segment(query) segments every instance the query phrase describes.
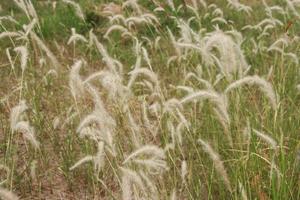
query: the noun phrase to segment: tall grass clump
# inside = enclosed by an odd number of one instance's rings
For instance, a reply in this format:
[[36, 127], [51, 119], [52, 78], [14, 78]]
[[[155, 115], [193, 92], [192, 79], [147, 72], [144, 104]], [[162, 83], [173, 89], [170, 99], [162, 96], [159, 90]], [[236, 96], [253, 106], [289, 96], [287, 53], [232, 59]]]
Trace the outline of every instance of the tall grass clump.
[[130, 200], [241, 199], [245, 200], [258, 199], [300, 199], [299, 184], [299, 121], [299, 38], [298, 34], [299, 2], [290, 0], [276, 1], [201, 0], [101, 1], [75, 1], [71, 0], [53, 1], [12, 0], [0, 2], [0, 38], [1, 42], [0, 61], [0, 155], [0, 199], [117, 199]]

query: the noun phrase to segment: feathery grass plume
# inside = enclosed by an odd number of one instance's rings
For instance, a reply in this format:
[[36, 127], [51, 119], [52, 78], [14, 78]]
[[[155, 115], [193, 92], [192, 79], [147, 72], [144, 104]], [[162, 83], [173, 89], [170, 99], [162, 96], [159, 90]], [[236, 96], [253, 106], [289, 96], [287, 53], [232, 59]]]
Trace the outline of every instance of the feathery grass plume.
[[10, 113], [10, 128], [11, 126], [12, 130], [14, 130], [18, 122], [21, 120], [22, 116], [22, 115], [28, 108], [25, 102], [25, 100], [21, 100], [23, 101], [20, 101], [18, 105], [12, 108], [11, 112]]
[[134, 25], [141, 24], [143, 23], [147, 24], [147, 20], [146, 19], [139, 16], [130, 16], [132, 17], [125, 18], [125, 22], [126, 26], [129, 30], [133, 29]]
[[6, 50], [6, 54], [8, 58], [10, 65], [13, 71], [15, 69], [14, 62], [13, 63], [12, 58], [8, 47]]
[[138, 164], [144, 166], [150, 172], [155, 173], [163, 171], [168, 169], [167, 164], [165, 160], [165, 154], [164, 150], [154, 145], [145, 145], [143, 146], [132, 153], [123, 161], [123, 165], [129, 163], [129, 162]]
[[[122, 167], [118, 168], [120, 169], [122, 176], [122, 185], [121, 183], [122, 190], [122, 194], [123, 200], [141, 199], [141, 196], [147, 194], [147, 190], [145, 184], [144, 184], [142, 179], [137, 172], [134, 171], [127, 168]], [[134, 198], [133, 195], [136, 197], [138, 197], [139, 198]]]
[[[141, 39], [145, 41], [143, 41], [141, 42], [146, 44], [143, 46], [149, 46], [151, 50], [152, 48], [153, 50], [153, 44], [154, 42], [152, 40], [145, 36], [142, 36]], [[143, 48], [147, 51], [145, 47], [141, 47], [142, 51], [143, 49]], [[145, 53], [148, 54], [148, 52]]]
[[272, 51], [274, 49], [278, 48], [283, 49], [283, 48], [288, 46], [290, 43], [288, 36], [285, 35], [281, 37], [275, 41], [275, 42], [271, 44], [267, 51]]
[[122, 174], [122, 181], [121, 185], [122, 189], [122, 193], [123, 199], [146, 199], [157, 200], [159, 199], [157, 187], [156, 186], [153, 179], [150, 178], [144, 171], [140, 170], [135, 171], [124, 167], [119, 168]]
[[147, 64], [151, 70], [152, 72], [153, 70], [150, 59], [148, 53], [148, 52], [143, 46], [142, 48], [143, 56]]
[[143, 87], [142, 90], [144, 92], [149, 91], [151, 93], [155, 93], [155, 89], [152, 83], [152, 82], [145, 80], [140, 80], [142, 81], [138, 81], [134, 84], [137, 86], [141, 86]]
[[299, 19], [300, 19], [300, 16], [299, 11], [298, 13], [296, 6], [297, 8], [297, 3], [300, 3], [297, 1], [285, 0], [286, 4], [287, 2], [287, 7], [293, 14], [294, 15]]
[[207, 4], [205, 0], [190, 0], [192, 1], [187, 1], [188, 5], [187, 3], [187, 7], [192, 7], [193, 9], [198, 10], [199, 8], [199, 2], [203, 8], [207, 8]]
[[217, 115], [221, 123], [222, 124], [226, 124], [225, 128], [226, 127], [230, 124], [230, 120], [229, 115], [227, 111], [227, 101], [226, 96], [217, 93], [217, 92], [210, 90], [200, 90], [190, 94], [189, 94], [180, 101], [181, 104], [185, 104], [189, 102], [197, 100], [197, 101], [206, 100], [206, 99], [209, 100], [215, 104], [216, 108], [215, 107], [215, 112]]
[[[209, 90], [213, 90], [214, 88], [212, 84], [208, 81], [202, 78], [197, 76], [195, 73], [191, 72], [189, 72], [185, 77], [184, 81], [186, 82], [187, 81], [191, 79], [192, 78], [196, 79], [197, 81], [205, 86], [205, 88]], [[179, 85], [178, 87], [180, 87]]]
[[172, 141], [169, 145], [171, 149], [175, 149], [176, 142], [175, 133], [175, 129], [173, 124], [169, 119], [167, 122], [168, 131], [172, 132], [171, 133], [171, 137]]
[[68, 124], [76, 117], [80, 114], [79, 113], [78, 110], [74, 110], [74, 107], [77, 105], [73, 105], [69, 107], [66, 113], [66, 117], [63, 121], [63, 122], [61, 126], [61, 128], [63, 128]]
[[123, 34], [121, 35], [125, 34], [131, 36], [133, 35], [128, 31], [128, 29], [120, 25], [113, 25], [109, 27], [109, 28], [104, 35], [103, 38], [108, 39], [109, 39], [109, 34], [113, 31], [119, 31]]
[[284, 53], [283, 55], [289, 58], [297, 65], [299, 64], [299, 60], [297, 55], [293, 53], [289, 52], [290, 53]]
[[[132, 38], [134, 39], [134, 43], [133, 50], [136, 57], [139, 58], [137, 57], [141, 56], [141, 53], [142, 49], [141, 51], [142, 45], [142, 41], [141, 43], [137, 37]], [[137, 60], [136, 58], [136, 63], [137, 61]], [[131, 68], [133, 68], [132, 66]]]
[[224, 14], [222, 9], [218, 8], [215, 4], [212, 4], [209, 6], [210, 7], [208, 8], [213, 10], [211, 14], [216, 17], [220, 17], [224, 18]]
[[[180, 144], [179, 145], [179, 148], [181, 148], [182, 142], [182, 133], [184, 128], [189, 128], [189, 125], [187, 121], [184, 121], [180, 119], [180, 123], [176, 126], [176, 129], [173, 124], [170, 120], [167, 121], [167, 125], [169, 130], [171, 133], [172, 143], [174, 146], [174, 148], [176, 143]], [[186, 120], [185, 118], [184, 120]]]
[[174, 35], [173, 34], [171, 30], [167, 27], [167, 30], [172, 44], [175, 50], [176, 55], [179, 57], [182, 55], [181, 49], [178, 47], [177, 42]]
[[92, 156], [88, 155], [90, 156], [85, 156], [85, 157], [81, 159], [77, 162], [71, 167], [68, 169], [71, 171], [78, 167], [79, 166], [87, 162], [93, 161], [94, 160], [94, 156]]
[[229, 7], [239, 12], [241, 11], [246, 12], [249, 16], [252, 11], [253, 11], [251, 7], [249, 6], [247, 6], [239, 2], [239, 0], [227, 0], [228, 4]]
[[128, 0], [124, 2], [123, 1], [122, 7], [123, 9], [127, 7], [131, 7], [136, 13], [140, 15], [141, 14], [143, 13], [141, 8], [137, 1], [138, 0]]
[[22, 27], [25, 33], [19, 38], [18, 39], [24, 38], [24, 40], [28, 40], [27, 35], [28, 37], [28, 35], [34, 28], [36, 24], [38, 24], [37, 18], [36, 20], [35, 18], [27, 25], [23, 25]]
[[166, 100], [168, 101], [163, 102], [163, 112], [169, 112], [171, 113], [175, 111], [173, 110], [183, 110], [183, 107], [178, 99], [174, 98], [170, 99]]
[[89, 82], [94, 79], [97, 78], [101, 84], [104, 89], [108, 92], [108, 98], [116, 102], [124, 103], [125, 100], [130, 96], [130, 92], [127, 87], [122, 84], [123, 78], [122, 76], [117, 73], [112, 72], [108, 70], [101, 70], [103, 71], [97, 72], [89, 76], [84, 82], [85, 83]]
[[149, 23], [149, 20], [148, 20], [142, 16], [138, 16], [140, 17], [132, 17], [126, 18], [125, 22], [128, 29], [131, 30], [135, 30], [133, 29], [137, 26], [135, 25], [145, 24], [149, 24], [154, 25], [151, 20]]
[[0, 16], [0, 23], [3, 23], [1, 22], [5, 20], [11, 22], [15, 24], [18, 24], [19, 26], [19, 22], [15, 20], [12, 16]]
[[[278, 40], [273, 43], [267, 50], [268, 52], [273, 51], [278, 52], [282, 54], [284, 56], [290, 57], [295, 64], [298, 65], [299, 61], [299, 60], [296, 54], [289, 52], [290, 53], [286, 53], [284, 50], [285, 46], [287, 46], [289, 42], [284, 40], [287, 40], [284, 38], [282, 38]], [[281, 44], [283, 45], [280, 45]]]
[[[105, 127], [109, 129], [113, 129], [116, 125], [116, 123], [109, 113], [105, 108], [101, 99], [97, 94], [97, 96], [93, 96], [96, 95], [92, 93], [95, 105], [94, 111], [84, 119], [81, 122], [77, 129], [77, 132], [80, 132], [81, 129], [86, 126], [92, 124], [90, 123], [95, 123], [104, 128]], [[90, 92], [95, 92], [90, 88], [89, 87]]]
[[[154, 88], [158, 89], [159, 87], [159, 81], [157, 75], [153, 72], [146, 68], [138, 68], [136, 69], [135, 69], [128, 73], [131, 76], [137, 78], [139, 74], [140, 75], [143, 75], [147, 77], [155, 86]], [[132, 80], [133, 82], [135, 81], [133, 80]]]
[[[211, 66], [217, 65], [220, 69], [221, 72], [225, 75], [227, 79], [232, 79], [232, 75], [235, 74], [242, 76], [243, 73], [248, 67], [245, 57], [241, 48], [241, 43], [240, 39], [235, 42], [232, 37], [217, 29], [217, 30], [209, 33], [203, 38], [199, 38], [196, 33], [190, 32], [197, 41], [195, 45], [188, 36], [184, 36], [187, 38], [179, 42], [176, 42], [177, 46], [183, 48], [197, 50], [195, 51], [199, 52], [203, 60], [206, 65]], [[233, 35], [242, 35], [236, 33]], [[184, 41], [187, 40], [187, 42]]]
[[98, 50], [100, 54], [101, 56], [102, 54], [103, 59], [110, 71], [117, 73], [118, 71], [122, 71], [121, 66], [116, 64], [116, 60], [110, 57], [105, 48], [98, 40], [95, 34], [91, 31], [90, 32], [90, 39], [92, 43], [94, 43]]
[[[224, 79], [224, 75], [220, 74], [219, 73], [216, 77], [216, 79], [212, 85], [215, 86], [222, 80]], [[248, 69], [244, 72], [247, 73], [248, 71], [247, 72]]]
[[159, 126], [156, 126], [151, 123], [148, 116], [148, 110], [149, 106], [148, 106], [146, 101], [144, 100], [142, 104], [142, 116], [143, 122], [145, 126], [152, 135], [154, 139], [157, 135], [157, 131], [158, 133]]
[[163, 171], [168, 170], [168, 168], [165, 161], [163, 161], [155, 159], [134, 159], [136, 160], [132, 160], [132, 163], [139, 165], [139, 167], [143, 167], [151, 174], [156, 174]]
[[81, 121], [76, 131], [76, 132], [80, 134], [80, 137], [82, 137], [86, 135], [88, 133], [85, 131], [89, 131], [91, 129], [85, 130], [85, 128], [86, 128], [90, 126], [90, 125], [94, 125], [101, 126], [103, 121], [105, 121], [100, 117], [104, 117], [101, 114], [101, 112], [94, 112], [88, 115], [84, 118]]
[[184, 86], [178, 85], [180, 86], [176, 86], [176, 89], [187, 93], [187, 94], [191, 94], [195, 92], [194, 88], [188, 86]]
[[247, 147], [247, 160], [249, 160], [250, 155], [250, 151], [251, 135], [251, 129], [252, 131], [251, 127], [250, 122], [247, 118], [247, 124], [245, 128], [244, 128], [242, 132], [243, 136], [243, 137], [246, 141]]
[[74, 2], [70, 0], [63, 0], [61, 1], [72, 6], [75, 10], [76, 15], [82, 20], [85, 21], [84, 13], [83, 13], [81, 8], [79, 4]]
[[26, 46], [20, 46], [15, 48], [14, 47], [14, 51], [21, 54], [21, 67], [23, 74], [27, 66], [28, 57], [29, 55], [28, 50]]
[[188, 122], [184, 121], [182, 121], [177, 125], [176, 130], [176, 135], [178, 139], [179, 144], [182, 145], [182, 133], [185, 127], [186, 129], [187, 127], [187, 131], [189, 129], [189, 125]]
[[272, 78], [274, 69], [274, 65], [273, 65], [269, 68], [268, 73], [266, 77], [266, 80], [270, 80]]
[[262, 40], [263, 37], [267, 37], [270, 36], [271, 33], [268, 32], [269, 29], [272, 29], [276, 27], [272, 25], [268, 25], [266, 26], [265, 26], [263, 30], [259, 36], [257, 38], [258, 40]]
[[150, 13], [146, 13], [142, 15], [139, 17], [145, 18], [149, 25], [150, 24], [154, 25], [157, 24], [155, 25], [160, 25], [160, 20], [154, 15]]
[[158, 200], [160, 199], [159, 196], [157, 188], [155, 185], [154, 181], [151, 180], [144, 172], [140, 170], [139, 173], [140, 177], [144, 180], [146, 186], [149, 190], [149, 194], [147, 196], [152, 199], [154, 200]]
[[100, 12], [100, 14], [106, 17], [109, 17], [117, 15], [122, 13], [122, 7], [119, 5], [112, 2], [111, 3], [105, 4], [101, 7], [103, 7]]
[[[205, 53], [204, 49], [202, 49], [201, 45], [204, 45], [200, 43], [198, 44], [199, 43], [194, 44], [190, 42], [182, 42], [179, 38], [178, 42], [176, 41], [173, 42], [175, 42], [174, 46], [175, 46], [180, 50], [182, 49], [180, 48], [193, 49], [199, 52], [202, 56], [205, 55], [206, 51]], [[208, 56], [207, 54], [205, 58], [208, 58]], [[180, 57], [182, 53], [180, 53], [179, 57]], [[175, 40], [175, 38], [173, 39]]]
[[263, 38], [261, 37], [265, 34], [267, 34], [267, 30], [270, 29], [275, 28], [277, 25], [282, 26], [283, 26], [283, 23], [279, 20], [276, 19], [272, 17], [270, 18], [266, 18], [261, 21], [255, 25], [247, 25], [242, 28], [242, 30], [246, 30], [247, 29], [259, 31], [259, 32], [263, 32], [259, 38]]
[[27, 8], [27, 9], [29, 13], [32, 17], [33, 18], [37, 20], [38, 22], [38, 16], [36, 11], [31, 1], [32, 0], [25, 0], [25, 1], [27, 5], [26, 4]]
[[188, 173], [187, 167], [187, 163], [185, 160], [181, 162], [181, 178], [183, 183], [187, 182], [186, 181], [186, 177]]
[[31, 126], [30, 126], [29, 122], [25, 121], [22, 121], [18, 122], [14, 128], [14, 131], [22, 133], [24, 138], [28, 140], [32, 145], [35, 149], [39, 148], [39, 143], [36, 139], [35, 137], [34, 128]]
[[17, 200], [19, 199], [13, 192], [8, 190], [1, 187], [0, 188], [0, 195], [1, 199], [6, 200]]
[[267, 16], [272, 17], [273, 14], [271, 13], [276, 12], [282, 15], [286, 15], [286, 11], [280, 6], [276, 5], [272, 6], [268, 7], [270, 6], [265, 6], [265, 10], [267, 14]]
[[28, 121], [24, 121], [22, 118], [24, 113], [28, 108], [26, 105], [25, 101], [23, 100], [16, 106], [12, 108], [10, 115], [10, 122], [12, 131], [18, 132], [22, 133], [24, 138], [28, 140], [32, 144], [34, 148], [39, 148], [39, 143], [36, 139], [35, 137], [34, 128], [31, 126], [30, 125]]
[[158, 118], [159, 118], [161, 111], [161, 104], [159, 102], [155, 102], [149, 106], [148, 109], [150, 113], [150, 115], [154, 116]]
[[121, 183], [122, 195], [122, 199], [125, 200], [132, 200], [132, 195], [131, 184], [130, 180], [126, 174], [127, 173], [123, 171], [124, 174], [123, 175], [121, 179]]
[[104, 142], [98, 142], [97, 145], [97, 152], [94, 158], [94, 167], [97, 175], [98, 174], [99, 174], [105, 165], [105, 154], [104, 150], [105, 146]]
[[4, 31], [6, 32], [1, 32], [0, 35], [0, 39], [2, 39], [6, 37], [11, 37], [9, 38], [18, 37], [22, 36], [22, 34], [18, 32], [12, 32]]
[[25, 13], [28, 19], [31, 19], [31, 17], [28, 11], [28, 9], [26, 4], [24, 0], [14, 0], [15, 4]]
[[190, 28], [189, 24], [188, 24], [183, 20], [181, 19], [177, 21], [178, 25], [179, 29], [180, 27], [181, 42], [186, 43], [193, 43], [194, 39], [194, 35], [196, 35], [192, 29]]
[[215, 23], [220, 24], [220, 23], [227, 24], [229, 23], [226, 21], [227, 20], [221, 17], [215, 17], [217, 18], [213, 18], [211, 21], [211, 23]]
[[93, 140], [97, 142], [101, 141], [105, 143], [105, 148], [113, 155], [115, 155], [115, 151], [114, 147], [113, 136], [114, 128], [115, 124], [112, 124], [111, 119], [105, 119], [103, 114], [98, 111], [94, 111], [93, 113], [88, 115], [81, 121], [79, 126], [78, 127], [76, 132], [78, 132], [81, 138], [82, 137], [86, 136]]
[[[278, 152], [277, 142], [270, 136], [260, 131], [253, 129], [253, 131], [258, 137], [264, 141], [273, 149], [275, 153], [273, 154], [271, 162], [267, 161], [270, 166], [270, 180], [272, 180], [273, 175], [274, 171], [274, 169], [277, 175], [278, 181], [278, 185], [280, 185], [282, 175], [275, 162], [275, 157]], [[265, 159], [264, 157], [263, 159]]]
[[122, 15], [120, 14], [116, 14], [118, 15], [110, 16], [109, 17], [109, 23], [112, 25], [116, 23], [120, 24], [124, 24], [125, 26], [126, 22], [126, 18]]
[[[128, 89], [132, 89], [131, 88], [136, 79], [138, 74], [134, 74], [136, 75], [131, 75], [129, 80], [127, 86]], [[136, 62], [134, 66], [134, 70], [142, 68], [141, 67], [141, 63], [142, 59], [141, 55], [137, 55]], [[139, 54], [138, 52], [137, 54]]]
[[190, 23], [194, 20], [196, 22], [198, 21], [196, 20], [201, 20], [201, 18], [198, 11], [199, 11], [197, 0], [191, 0], [192, 2], [191, 4], [193, 5], [188, 5], [187, 4], [186, 9], [188, 9], [192, 11], [194, 16], [193, 16], [188, 19], [188, 23], [190, 26]]
[[[113, 142], [113, 137], [112, 135], [116, 126], [116, 122], [115, 121], [108, 112], [105, 108], [100, 96], [99, 96], [98, 92], [94, 87], [89, 84], [87, 84], [87, 89], [92, 96], [95, 105], [94, 110], [91, 114], [87, 115], [80, 123], [77, 129], [77, 131], [82, 137], [85, 136], [89, 136], [91, 140], [92, 139], [98, 142], [100, 141], [104, 141], [106, 145], [105, 147], [109, 150], [112, 155], [115, 155], [115, 152]], [[93, 124], [97, 126], [90, 128], [90, 125], [94, 125]]]
[[97, 40], [97, 38], [93, 32], [93, 29], [90, 29], [89, 33], [88, 44], [87, 46], [90, 48], [92, 48], [93, 44], [94, 44], [94, 40], [95, 38], [93, 37], [96, 37]]
[[32, 0], [14, 0], [15, 4], [24, 12], [29, 20], [35, 19], [37, 23], [39, 28], [40, 28], [39, 19], [36, 11], [31, 1]]
[[163, 159], [165, 158], [165, 154], [163, 150], [156, 146], [152, 145], [146, 145], [138, 149], [134, 152], [129, 155], [123, 162], [123, 164], [125, 164], [136, 157], [138, 157], [140, 155], [147, 154], [154, 157], [155, 158]]
[[157, 50], [160, 48], [160, 42], [161, 38], [162, 37], [158, 36], [155, 38], [154, 45], [154, 49]]
[[54, 130], [58, 129], [61, 123], [60, 120], [60, 119], [58, 116], [54, 118], [53, 123], [52, 122], [53, 128]]
[[219, 154], [213, 150], [213, 149], [208, 143], [201, 139], [198, 139], [198, 142], [202, 145], [203, 149], [206, 153], [208, 153], [214, 164], [216, 170], [221, 176], [224, 182], [227, 189], [231, 192], [232, 192], [232, 188], [230, 182], [225, 168], [222, 161], [221, 160]]
[[241, 182], [239, 182], [239, 189], [241, 193], [241, 199], [244, 200], [248, 200], [247, 194], [244, 187], [243, 186]]
[[232, 90], [240, 87], [247, 84], [250, 85], [257, 85], [260, 90], [267, 96], [270, 102], [271, 106], [275, 111], [277, 107], [277, 100], [275, 91], [273, 89], [272, 85], [264, 79], [256, 75], [253, 76], [247, 76], [232, 83], [226, 88], [225, 93], [226, 94], [227, 94]]
[[104, 144], [103, 142], [99, 142], [97, 145], [97, 152], [95, 156], [88, 155], [81, 159], [77, 162], [71, 167], [68, 169], [71, 171], [83, 164], [87, 162], [93, 162], [94, 166], [94, 169], [96, 173], [97, 176], [103, 168], [105, 163], [104, 156]]
[[44, 51], [50, 60], [52, 64], [56, 69], [61, 67], [61, 66], [57, 59], [54, 55], [42, 41], [32, 30], [30, 33], [31, 38], [36, 42], [39, 47], [40, 48]]
[[219, 60], [221, 65], [219, 66], [222, 72], [227, 78], [231, 79], [232, 74], [237, 73], [241, 76], [244, 70], [248, 69], [248, 65], [240, 45], [240, 43], [236, 43], [231, 37], [227, 35], [221, 30], [216, 30], [216, 31], [209, 33], [203, 38], [204, 46], [204, 50], [200, 51], [205, 54], [202, 56], [205, 62], [209, 65], [214, 62], [216, 62], [216, 58], [214, 54], [214, 49], [216, 49], [219, 54]]
[[272, 149], [276, 150], [277, 148], [277, 142], [270, 136], [260, 131], [253, 129], [253, 132], [260, 138], [268, 144], [269, 144]]
[[168, 0], [166, 1], [168, 5], [172, 10], [173, 11], [177, 10], [175, 8], [175, 6], [173, 0]]
[[82, 79], [81, 78], [79, 73], [81, 68], [83, 64], [83, 61], [81, 60], [77, 60], [73, 65], [71, 68], [70, 74], [69, 77], [69, 86], [72, 94], [75, 100], [78, 96], [79, 97], [84, 94], [84, 84]]
[[115, 124], [114, 121], [110, 116], [106, 109], [97, 89], [93, 86], [91, 84], [87, 83], [86, 86], [87, 90], [92, 97], [94, 104], [94, 110], [97, 111], [98, 111], [103, 114], [104, 117], [106, 117], [106, 121], [107, 120], [111, 122], [111, 124]]
[[141, 146], [141, 139], [139, 134], [141, 130], [140, 129], [140, 128], [136, 122], [135, 121], [132, 115], [130, 109], [129, 111], [129, 107], [125, 112], [127, 113], [128, 120], [130, 129], [132, 133], [132, 139], [133, 143], [137, 149], [138, 148]]
[[170, 196], [170, 200], [177, 200], [176, 188], [175, 190], [174, 188]]
[[74, 44], [78, 41], [83, 41], [81, 42], [87, 43], [88, 41], [83, 35], [76, 33], [76, 29], [75, 28], [71, 28], [71, 32], [72, 34], [67, 43], [69, 46], [71, 43], [75, 43]]

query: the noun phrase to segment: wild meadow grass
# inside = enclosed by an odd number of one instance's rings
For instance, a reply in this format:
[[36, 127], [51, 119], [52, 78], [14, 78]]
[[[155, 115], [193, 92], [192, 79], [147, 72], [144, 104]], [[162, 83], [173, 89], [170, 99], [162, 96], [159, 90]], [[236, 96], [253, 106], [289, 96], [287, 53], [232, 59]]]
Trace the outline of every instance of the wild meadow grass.
[[168, 199], [172, 200], [191, 199], [254, 199], [265, 200], [300, 199], [300, 128], [299, 91], [300, 2], [296, 0], [254, 1], [222, 0], [218, 1], [204, 0], [129, 0], [125, 1], [79, 0], [40, 1], [36, 0], [5, 0], [0, 2], [0, 164], [0, 199], [121, 199], [125, 200], [142, 199]]

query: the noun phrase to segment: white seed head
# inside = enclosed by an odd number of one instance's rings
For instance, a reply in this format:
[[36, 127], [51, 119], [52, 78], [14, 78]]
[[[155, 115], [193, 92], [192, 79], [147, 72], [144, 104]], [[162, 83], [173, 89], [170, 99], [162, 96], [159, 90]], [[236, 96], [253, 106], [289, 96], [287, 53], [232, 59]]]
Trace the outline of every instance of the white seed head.
[[201, 139], [198, 139], [198, 141], [202, 146], [204, 151], [209, 154], [209, 155], [213, 162], [217, 172], [220, 174], [223, 179], [226, 186], [229, 191], [232, 192], [232, 188], [230, 182], [225, 168], [222, 161], [221, 160], [219, 154], [213, 150], [213, 149], [208, 143]]
[[21, 66], [22, 72], [24, 72], [27, 66], [28, 57], [29, 55], [28, 50], [26, 46], [21, 46], [14, 48], [14, 51], [21, 54]]

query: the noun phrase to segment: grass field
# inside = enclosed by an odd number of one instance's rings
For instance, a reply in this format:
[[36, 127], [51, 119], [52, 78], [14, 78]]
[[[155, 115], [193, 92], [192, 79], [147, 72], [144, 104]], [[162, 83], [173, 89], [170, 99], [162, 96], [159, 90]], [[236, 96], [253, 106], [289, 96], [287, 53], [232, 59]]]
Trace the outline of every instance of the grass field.
[[300, 70], [299, 66], [300, 44], [300, 0], [240, 0], [114, 0], [61, 0], [57, 1], [27, 0], [1, 0], [0, 6], [0, 199], [67, 199], [180, 200], [190, 199], [279, 200], [300, 200]]

